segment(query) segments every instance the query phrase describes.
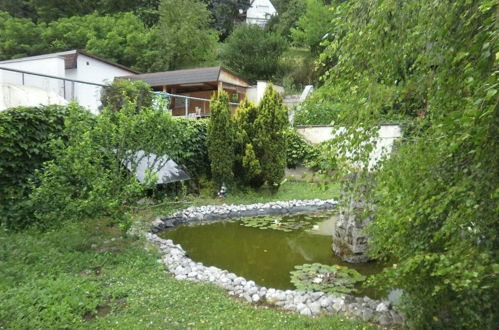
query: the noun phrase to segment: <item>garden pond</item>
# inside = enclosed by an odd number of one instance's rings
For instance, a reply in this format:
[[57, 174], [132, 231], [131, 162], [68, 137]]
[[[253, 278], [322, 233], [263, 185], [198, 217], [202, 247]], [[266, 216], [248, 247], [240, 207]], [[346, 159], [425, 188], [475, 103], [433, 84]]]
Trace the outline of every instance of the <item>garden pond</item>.
[[[311, 269], [320, 269], [325, 268], [334, 271], [338, 270], [340, 275], [345, 271], [348, 278], [350, 270], [357, 275], [357, 281], [351, 289], [343, 292], [358, 295], [366, 295], [372, 298], [380, 298], [385, 294], [372, 288], [364, 288], [360, 279], [379, 272], [383, 269], [384, 265], [374, 262], [358, 264], [349, 264], [336, 257], [331, 249], [332, 237], [332, 230], [337, 216], [331, 213], [317, 213], [280, 216], [270, 216], [209, 222], [184, 224], [162, 232], [160, 236], [181, 245], [191, 259], [200, 262], [208, 266], [214, 266], [227, 270], [263, 286], [279, 289], [300, 289], [313, 290], [318, 288], [309, 286], [303, 287], [296, 283], [296, 279]], [[301, 273], [293, 273], [294, 281], [290, 273], [298, 269]], [[310, 284], [320, 278], [310, 278]], [[304, 264], [311, 265], [303, 267]]]

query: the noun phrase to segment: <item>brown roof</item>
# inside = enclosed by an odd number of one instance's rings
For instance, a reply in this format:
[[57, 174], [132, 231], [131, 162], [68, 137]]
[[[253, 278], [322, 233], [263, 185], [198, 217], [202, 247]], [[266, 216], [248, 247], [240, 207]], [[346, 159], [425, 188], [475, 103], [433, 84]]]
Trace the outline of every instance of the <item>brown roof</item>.
[[238, 76], [221, 66], [217, 66], [215, 67], [210, 67], [180, 70], [160, 72], [132, 75], [121, 77], [122, 78], [133, 81], [140, 80], [145, 82], [154, 87], [186, 84], [195, 83], [203, 83], [216, 82], [220, 80], [220, 74], [222, 70], [236, 77], [240, 80], [246, 83], [246, 85], [240, 84], [240, 86], [245, 87], [249, 86], [249, 82]]
[[72, 69], [77, 67], [77, 57], [79, 54], [90, 57], [105, 63], [122, 69], [128, 71], [132, 73], [139, 73], [139, 72], [123, 65], [116, 63], [95, 55], [86, 52], [82, 50], [71, 50], [69, 51], [59, 52], [34, 56], [20, 58], [16, 59], [1, 61], [0, 63], [11, 63], [29, 60], [41, 59], [57, 57], [63, 57], [65, 61], [65, 69]]

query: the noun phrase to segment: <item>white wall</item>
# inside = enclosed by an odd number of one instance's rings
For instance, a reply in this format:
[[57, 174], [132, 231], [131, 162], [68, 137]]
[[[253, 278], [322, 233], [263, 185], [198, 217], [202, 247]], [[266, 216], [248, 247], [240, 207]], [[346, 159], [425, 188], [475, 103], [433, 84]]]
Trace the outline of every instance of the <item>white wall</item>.
[[247, 15], [246, 22], [250, 24], [256, 24], [262, 27], [264, 27], [271, 16], [277, 15], [277, 12], [270, 0], [255, 0], [247, 11]]
[[[77, 60], [77, 69], [66, 69], [66, 77], [72, 79], [102, 84], [111, 83], [115, 77], [132, 74], [128, 71], [108, 64], [87, 56], [79, 54]], [[101, 87], [75, 83], [75, 100], [81, 105], [88, 108], [94, 113], [98, 113], [98, 109], [101, 103], [100, 100]]]
[[[370, 154], [369, 167], [371, 170], [383, 156], [388, 155], [392, 152], [394, 143], [396, 139], [400, 138], [402, 134], [400, 125], [395, 124], [391, 125], [381, 125], [378, 132], [379, 136], [377, 140], [375, 149]], [[333, 126], [317, 126], [313, 127], [298, 127], [297, 130], [300, 135], [306, 140], [312, 144], [318, 144], [329, 140], [333, 138]], [[339, 128], [340, 132], [345, 130], [343, 128]]]
[[[54, 57], [52, 58], [36, 59], [22, 61], [24, 60], [8, 63], [0, 63], [0, 67], [16, 69], [31, 72], [56, 76], [63, 77], [65, 68], [64, 59], [61, 57]], [[25, 74], [24, 77], [24, 85], [40, 88], [48, 92], [55, 93], [61, 96], [64, 96], [63, 81], [44, 77]], [[21, 73], [0, 70], [0, 83], [19, 85], [23, 85]]]
[[[263, 97], [266, 89], [268, 85], [268, 81], [257, 81], [257, 85], [250, 86], [246, 91], [246, 98], [255, 104], [259, 104], [260, 101]], [[273, 85], [274, 90], [275, 90], [282, 96], [284, 93], [284, 88], [281, 86], [277, 85]]]

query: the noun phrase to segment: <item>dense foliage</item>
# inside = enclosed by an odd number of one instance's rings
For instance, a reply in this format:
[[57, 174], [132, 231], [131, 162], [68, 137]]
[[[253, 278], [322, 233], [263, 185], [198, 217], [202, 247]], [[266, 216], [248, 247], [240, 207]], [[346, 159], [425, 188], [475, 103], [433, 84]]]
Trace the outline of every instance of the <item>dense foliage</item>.
[[322, 65], [327, 69], [319, 98], [327, 98], [345, 106], [339, 107], [336, 122], [348, 128], [337, 138], [341, 141], [337, 148], [355, 150], [348, 158], [366, 164], [360, 170], [365, 173], [371, 144], [367, 142], [381, 121], [401, 119], [411, 122], [412, 129], [391, 159], [386, 161], [375, 178], [376, 219], [370, 227], [374, 257], [399, 260], [375, 284], [402, 289], [406, 315], [416, 328], [494, 328], [498, 321], [496, 312], [498, 231], [497, 212], [498, 198], [497, 183], [499, 178], [497, 144], [499, 136], [498, 130], [497, 67], [499, 59], [497, 45], [496, 2], [487, 0], [449, 2], [425, 0], [403, 1], [378, 0], [374, 1], [351, 1], [335, 6], [331, 30], [334, 37], [321, 55]]
[[333, 12], [331, 6], [325, 4], [324, 0], [306, 0], [306, 10], [304, 14], [299, 16], [299, 18], [295, 25], [296, 27], [291, 28], [291, 33], [293, 41], [295, 44], [309, 47], [313, 54], [317, 54], [321, 49], [320, 45], [323, 41], [328, 39], [327, 33], [329, 32], [330, 27], [330, 23], [333, 17]]
[[210, 161], [212, 177], [217, 184], [228, 183], [233, 181], [234, 176], [233, 169], [235, 157], [235, 129], [229, 106], [229, 98], [227, 93], [220, 90], [217, 96], [213, 96], [211, 101], [210, 108], [211, 115], [208, 127], [207, 142], [208, 150], [208, 154]]
[[124, 79], [117, 79], [111, 84], [103, 88], [101, 94], [101, 99], [102, 107], [106, 107], [113, 111], [119, 111], [126, 103], [133, 102], [136, 108], [137, 112], [143, 107], [151, 107], [153, 102], [153, 94], [151, 93], [152, 89], [149, 85], [141, 81], [132, 82]]
[[67, 113], [65, 107], [55, 106], [42, 106], [33, 108], [22, 107], [9, 109], [0, 113], [0, 225], [13, 229], [24, 228], [29, 222], [29, 214], [26, 210], [29, 206], [28, 196], [31, 192], [30, 181], [34, 179], [35, 170], [42, 168], [43, 162], [53, 159], [55, 151], [51, 143], [52, 139], [63, 138], [64, 134], [64, 121]]
[[230, 68], [248, 80], [254, 83], [257, 79], [264, 80], [269, 80], [275, 75], [278, 69], [279, 58], [287, 48], [287, 43], [284, 38], [272, 32], [267, 32], [256, 25], [242, 24], [227, 38], [222, 48], [220, 56], [223, 64]]
[[296, 130], [292, 129], [288, 129], [286, 132], [287, 147], [286, 152], [286, 163], [288, 168], [294, 168], [298, 166], [307, 165], [314, 163], [318, 156], [319, 152], [318, 148], [308, 143]]
[[[131, 12], [132, 8], [127, 11], [122, 8], [103, 13], [90, 11], [83, 13], [69, 5], [64, 10], [76, 10], [74, 15], [56, 14], [51, 20], [35, 22], [28, 18], [13, 17], [6, 12], [0, 12], [0, 60], [74, 49], [83, 49], [91, 53], [141, 71], [163, 71], [188, 65], [193, 66], [205, 61], [212, 60], [216, 57], [215, 47], [219, 36], [211, 26], [211, 14], [206, 8], [205, 4], [197, 0], [184, 0], [180, 1], [162, 0], [159, 9], [154, 9], [159, 3], [142, 6], [143, 11]], [[153, 20], [155, 24], [145, 24], [139, 16], [139, 12]]]
[[183, 133], [180, 137], [175, 137], [177, 156], [174, 156], [174, 160], [181, 166], [185, 167], [188, 173], [192, 178], [196, 179], [202, 176], [210, 176], [210, 162], [208, 156], [207, 142], [208, 120], [196, 120], [181, 118], [175, 118], [175, 121], [179, 128]]
[[124, 0], [115, 1], [103, 0], [89, 0], [76, 2], [71, 0], [4, 0], [0, 2], [0, 11], [5, 11], [16, 17], [32, 19], [34, 21], [50, 22], [61, 18], [65, 18], [75, 16], [82, 16], [93, 13], [97, 13], [100, 15], [110, 14], [127, 11], [133, 12], [140, 17], [146, 24], [151, 25], [155, 23], [158, 19], [157, 8], [160, 0], [136, 0], [132, 2]]
[[30, 197], [33, 204], [36, 223], [43, 227], [65, 220], [80, 220], [101, 215], [108, 215], [125, 230], [130, 225], [128, 212], [137, 200], [143, 196], [144, 190], [155, 185], [155, 169], [163, 166], [166, 160], [157, 157], [149, 158], [145, 181], [140, 183], [135, 175], [139, 162], [152, 154], [159, 155], [167, 155], [173, 158], [176, 154], [176, 140], [170, 137], [180, 136], [182, 133], [167, 112], [144, 107], [138, 113], [134, 104], [129, 101], [117, 112], [106, 109], [93, 121], [89, 121], [86, 111], [72, 105], [68, 109], [69, 115], [65, 123], [65, 133], [68, 141], [55, 140], [54, 143], [59, 147], [53, 160], [45, 163], [38, 176], [40, 184], [35, 187]]
[[241, 22], [244, 18], [242, 14], [249, 8], [251, 4], [251, 0], [203, 0], [206, 4], [211, 13], [213, 18], [213, 27], [219, 32], [221, 40], [224, 40], [227, 36], [231, 34], [236, 24]]
[[159, 8], [160, 18], [159, 24], [160, 58], [158, 61], [163, 61], [165, 68], [172, 69], [177, 69], [187, 64], [191, 65], [214, 59], [214, 52], [218, 39], [218, 35], [216, 31], [210, 27], [211, 19], [210, 13], [205, 4], [197, 0], [162, 0]]
[[254, 127], [256, 118], [258, 117], [258, 111], [256, 106], [246, 99], [240, 104], [240, 105], [235, 114], [236, 134], [236, 148], [235, 171], [236, 173], [240, 173], [240, 178], [245, 185], [249, 185], [255, 187], [259, 187], [264, 183], [262, 175], [261, 162], [255, 153], [257, 132]]
[[291, 39], [291, 30], [295, 25], [300, 18], [305, 12], [307, 6], [305, 1], [301, 0], [291, 0], [287, 1], [283, 1], [282, 3], [276, 3], [274, 0], [273, 3], [276, 8], [278, 15], [274, 15], [269, 21], [265, 28], [280, 35], [287, 39]]
[[279, 94], [275, 91], [270, 83], [258, 107], [246, 100], [242, 102], [235, 115], [236, 131], [236, 147], [235, 172], [239, 174], [239, 178], [245, 185], [249, 185], [255, 187], [259, 187], [265, 183], [277, 189], [283, 177], [286, 164], [286, 145], [287, 137], [286, 130], [288, 126], [287, 109], [282, 103], [282, 99]]
[[46, 23], [35, 24], [31, 20], [23, 18], [15, 18], [4, 12], [0, 12], [0, 55], [0, 60], [74, 49], [84, 49], [91, 53], [133, 68], [142, 71], [163, 69], [162, 63], [158, 61], [158, 32], [156, 28], [147, 28], [133, 13], [122, 13], [106, 16], [100, 16], [96, 14], [91, 14], [84, 16], [73, 16]]

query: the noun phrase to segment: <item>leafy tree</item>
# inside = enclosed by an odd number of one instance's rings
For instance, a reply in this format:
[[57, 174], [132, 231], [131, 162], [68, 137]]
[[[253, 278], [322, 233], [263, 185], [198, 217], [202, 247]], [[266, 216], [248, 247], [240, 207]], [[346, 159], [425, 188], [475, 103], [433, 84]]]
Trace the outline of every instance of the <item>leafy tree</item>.
[[96, 13], [80, 17], [76, 16], [51, 22], [42, 34], [42, 40], [48, 47], [47, 51], [60, 51], [78, 48], [103, 57], [134, 68], [141, 71], [159, 70], [165, 68], [159, 60], [158, 30], [154, 28], [146, 28], [141, 20], [131, 13], [124, 13], [111, 16], [100, 16]]
[[199, 64], [199, 63], [213, 59], [214, 50], [216, 46], [218, 38], [216, 31], [210, 27], [211, 20], [210, 13], [205, 4], [198, 0], [162, 0], [159, 8], [160, 14], [160, 56], [166, 68], [171, 69], [176, 69], [180, 67]]
[[29, 3], [35, 9], [38, 19], [45, 22], [49, 22], [64, 17], [81, 16], [86, 15], [98, 10], [100, 4], [100, 0], [71, 1], [73, 0], [30, 0]]
[[6, 12], [15, 17], [22, 18], [28, 18], [33, 19], [37, 16], [34, 9], [28, 0], [0, 0], [0, 11]]
[[287, 48], [287, 44], [284, 38], [272, 32], [267, 32], [255, 25], [242, 24], [227, 38], [221, 52], [221, 59], [224, 64], [252, 82], [254, 82], [258, 79], [271, 79], [277, 71], [279, 58]]
[[[154, 169], [163, 167], [166, 160], [156, 157], [149, 162], [149, 172], [144, 183], [140, 183], [134, 174], [140, 161], [151, 154], [176, 156], [176, 140], [164, 137], [175, 137], [183, 134], [172, 118], [167, 112], [144, 108], [137, 112], [133, 102], [128, 102], [118, 113], [105, 109], [92, 123], [84, 119], [86, 114], [72, 104], [69, 108], [70, 113], [65, 122], [66, 142], [54, 141], [59, 147], [53, 160], [45, 163], [43, 170], [38, 173], [39, 186], [35, 187], [30, 197], [35, 213], [35, 221], [42, 227], [48, 227], [58, 223], [63, 219], [80, 221], [92, 217], [108, 215], [126, 231], [130, 225], [130, 211], [136, 201], [144, 196], [144, 190], [153, 186], [155, 175]], [[138, 156], [138, 151], [143, 151], [142, 155]], [[123, 165], [128, 164], [130, 171]]]
[[318, 54], [320, 50], [320, 44], [325, 38], [327, 33], [331, 27], [331, 21], [333, 17], [333, 7], [326, 5], [323, 0], [306, 0], [306, 10], [304, 14], [300, 16], [296, 23], [296, 28], [290, 28], [293, 42], [298, 45], [304, 45], [310, 48], [314, 54]]
[[371, 283], [376, 285], [403, 289], [403, 306], [410, 323], [417, 328], [470, 328], [493, 329], [498, 321], [496, 312], [498, 231], [497, 216], [498, 141], [497, 72], [498, 57], [496, 24], [497, 2], [484, 0], [452, 2], [425, 0], [398, 1], [379, 0], [375, 1], [350, 1], [336, 7], [331, 31], [334, 36], [320, 56], [326, 71], [322, 93], [339, 103], [349, 105], [337, 113], [337, 124], [347, 127], [340, 137], [338, 147], [352, 146], [358, 161], [367, 162], [372, 134], [381, 122], [400, 120], [405, 123], [406, 135], [394, 155], [369, 176], [376, 182], [372, 197], [376, 202], [376, 219], [370, 226], [372, 256], [398, 261]]
[[223, 40], [233, 31], [235, 24], [236, 24], [242, 21], [243, 17], [241, 13], [246, 11], [250, 6], [251, 0], [204, 0], [214, 19], [213, 25], [220, 35], [220, 39]]
[[0, 12], [0, 29], [3, 33], [0, 33], [0, 59], [2, 60], [27, 56], [35, 54], [43, 50], [44, 49], [44, 45], [40, 43], [40, 35], [43, 28], [34, 24], [31, 20], [24, 18], [15, 18], [4, 12]]
[[223, 91], [219, 91], [218, 95], [213, 97], [210, 106], [211, 117], [209, 122], [207, 138], [208, 154], [211, 166], [212, 177], [217, 184], [227, 183], [231, 182], [234, 176], [233, 172], [234, 158], [234, 147], [235, 134], [234, 125], [229, 106], [229, 98], [227, 93]]
[[286, 163], [286, 148], [287, 144], [286, 137], [286, 129], [288, 126], [288, 119], [287, 108], [282, 103], [282, 98], [273, 87], [270, 83], [258, 107], [258, 115], [255, 121], [254, 125], [256, 132], [255, 142], [256, 150], [256, 154], [260, 161], [263, 180], [272, 186], [278, 188], [284, 175]]
[[14, 17], [25, 18], [29, 18], [36, 22], [49, 22], [57, 20], [61, 18], [67, 18], [75, 16], [83, 16], [93, 13], [97, 13], [101, 15], [113, 14], [127, 12], [133, 12], [149, 27], [157, 24], [159, 17], [158, 8], [160, 0], [137, 0], [133, 1], [125, 0], [85, 0], [79, 1], [57, 0], [0, 0], [0, 11], [5, 11]]
[[275, 5], [278, 12], [278, 15], [273, 16], [269, 21], [266, 27], [267, 29], [276, 33], [288, 39], [290, 39], [292, 29], [300, 18], [305, 12], [307, 7], [305, 2], [302, 0], [291, 0], [284, 5], [282, 5], [280, 10], [277, 5]]
[[133, 68], [142, 71], [161, 70], [165, 68], [159, 58], [158, 30], [154, 28], [146, 28], [141, 20], [131, 13], [125, 13], [112, 16], [101, 16], [94, 14], [59, 19], [48, 24], [41, 23], [36, 25], [28, 19], [20, 18], [14, 18], [5, 13], [0, 13], [0, 26], [2, 30], [0, 37], [0, 60], [74, 49], [84, 49], [91, 53]]

